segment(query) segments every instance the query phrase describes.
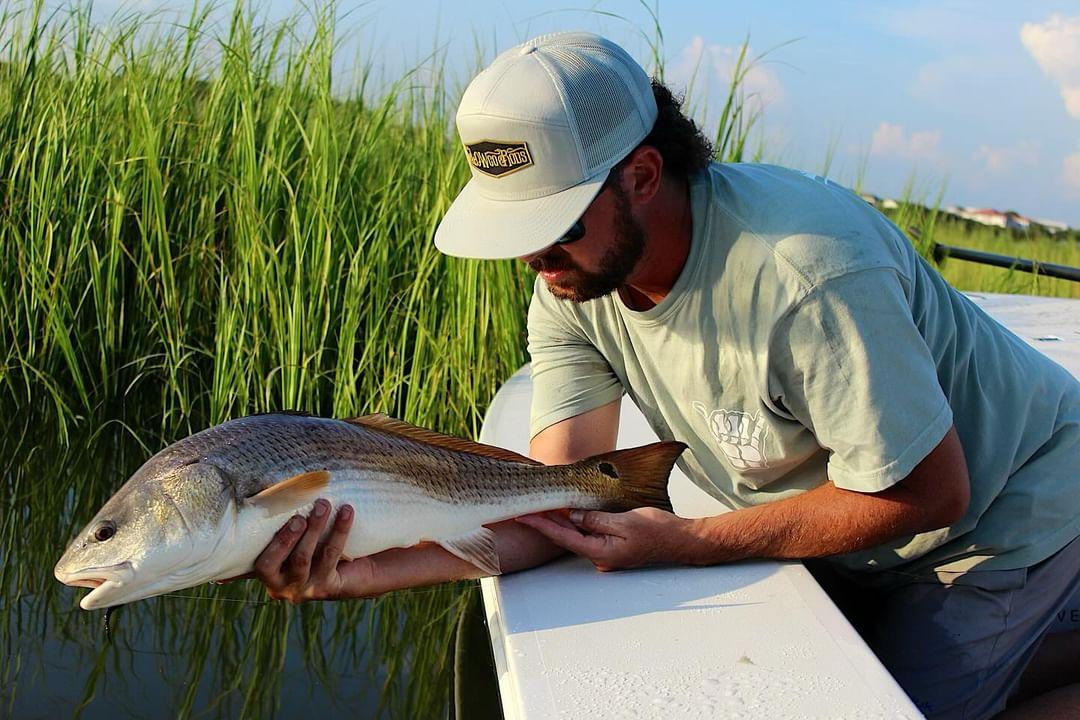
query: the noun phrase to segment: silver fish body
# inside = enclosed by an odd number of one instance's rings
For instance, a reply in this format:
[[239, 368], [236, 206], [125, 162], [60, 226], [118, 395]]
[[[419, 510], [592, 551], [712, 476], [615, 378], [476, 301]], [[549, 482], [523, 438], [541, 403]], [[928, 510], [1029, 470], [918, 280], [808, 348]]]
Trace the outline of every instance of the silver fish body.
[[490, 573], [498, 573], [493, 534], [483, 526], [531, 512], [567, 507], [620, 510], [647, 504], [671, 509], [666, 493], [667, 475], [685, 445], [672, 442], [610, 453], [569, 465], [545, 466], [511, 452], [439, 434], [379, 415], [346, 421], [294, 414], [265, 414], [232, 420], [177, 441], [148, 460], [116, 493], [72, 543], [54, 568], [61, 583], [94, 587], [80, 602], [84, 609], [112, 606], [251, 571], [257, 556], [290, 515], [308, 512], [316, 498], [326, 498], [335, 507], [349, 503], [356, 516], [344, 552], [352, 558], [430, 540]]

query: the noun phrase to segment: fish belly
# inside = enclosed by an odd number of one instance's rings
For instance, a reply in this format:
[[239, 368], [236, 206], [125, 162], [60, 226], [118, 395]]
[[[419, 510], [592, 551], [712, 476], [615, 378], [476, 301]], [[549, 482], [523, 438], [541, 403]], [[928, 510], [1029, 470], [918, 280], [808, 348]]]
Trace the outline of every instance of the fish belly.
[[[586, 493], [566, 488], [542, 488], [519, 495], [507, 494], [488, 502], [464, 502], [434, 497], [413, 481], [392, 474], [367, 471], [336, 471], [332, 473], [330, 482], [316, 494], [301, 499], [289, 510], [271, 514], [258, 508], [243, 507], [231, 542], [219, 546], [212, 578], [235, 576], [251, 571], [254, 561], [281, 527], [295, 514], [308, 516], [316, 498], [326, 499], [332, 506], [331, 514], [347, 503], [354, 509], [354, 520], [343, 553], [350, 558], [366, 556], [392, 548], [408, 547], [427, 541], [439, 543], [466, 535], [482, 526], [530, 513], [560, 508], [596, 509], [602, 505], [597, 498]], [[329, 533], [329, 525], [322, 538]]]
[[464, 502], [435, 497], [408, 480], [389, 475], [366, 473], [361, 477], [340, 479], [340, 487], [326, 496], [336, 508], [347, 502], [354, 508], [355, 518], [344, 551], [349, 557], [360, 557], [396, 547], [408, 547], [424, 541], [437, 542], [458, 538], [482, 526], [533, 512], [568, 507], [591, 509], [599, 507], [599, 501], [594, 497], [578, 491], [560, 488], [536, 491], [521, 495], [509, 495], [486, 502]]

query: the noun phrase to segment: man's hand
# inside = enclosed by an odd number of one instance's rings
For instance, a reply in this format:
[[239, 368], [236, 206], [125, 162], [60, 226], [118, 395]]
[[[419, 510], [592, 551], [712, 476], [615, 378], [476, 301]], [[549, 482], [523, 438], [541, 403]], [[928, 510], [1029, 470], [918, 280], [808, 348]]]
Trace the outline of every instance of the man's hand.
[[695, 564], [699, 560], [701, 539], [695, 534], [695, 522], [655, 508], [639, 508], [623, 513], [574, 510], [567, 512], [555, 511], [518, 517], [517, 521], [533, 528], [561, 547], [587, 558], [601, 571], [663, 563]]
[[286, 600], [295, 604], [309, 600], [339, 599], [368, 596], [364, 589], [374, 587], [374, 569], [372, 560], [366, 557], [342, 561], [342, 553], [353, 519], [353, 509], [348, 505], [342, 506], [337, 514], [330, 532], [323, 543], [318, 540], [330, 521], [330, 505], [326, 500], [318, 499], [308, 519], [297, 515], [281, 528], [256, 560], [254, 577], [264, 583], [271, 598]]

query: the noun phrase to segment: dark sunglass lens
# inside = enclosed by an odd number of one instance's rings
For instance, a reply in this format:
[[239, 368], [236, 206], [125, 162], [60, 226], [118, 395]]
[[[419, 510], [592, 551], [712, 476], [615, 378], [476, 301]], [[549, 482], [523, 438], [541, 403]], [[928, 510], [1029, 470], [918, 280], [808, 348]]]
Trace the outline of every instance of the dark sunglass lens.
[[574, 242], [581, 239], [585, 233], [585, 229], [582, 221], [578, 220], [555, 244], [564, 244]]

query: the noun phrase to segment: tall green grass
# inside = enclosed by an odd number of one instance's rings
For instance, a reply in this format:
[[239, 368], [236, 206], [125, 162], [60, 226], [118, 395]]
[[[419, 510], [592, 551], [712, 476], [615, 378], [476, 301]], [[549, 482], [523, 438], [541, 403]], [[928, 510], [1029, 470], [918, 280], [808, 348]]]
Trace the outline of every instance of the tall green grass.
[[940, 211], [940, 197], [929, 202], [913, 200], [910, 185], [896, 209], [884, 211], [894, 224], [906, 231], [918, 252], [935, 265], [944, 278], [954, 287], [962, 291], [1035, 295], [1080, 299], [1080, 283], [1021, 271], [950, 258], [939, 263], [934, 260], [935, 243], [976, 249], [1009, 257], [1080, 267], [1080, 238], [1074, 229], [1053, 236], [1037, 229], [1025, 232], [982, 225]]
[[[6, 700], [18, 696], [19, 644], [45, 632], [51, 616], [90, 668], [83, 700], [92, 703], [109, 666], [132, 656], [99, 647], [99, 621], [74, 610], [74, 592], [59, 589], [50, 570], [70, 535], [151, 452], [197, 429], [250, 412], [294, 408], [337, 417], [381, 411], [454, 434], [475, 436], [487, 403], [500, 383], [524, 362], [524, 313], [532, 280], [514, 263], [478, 263], [445, 258], [430, 243], [436, 223], [469, 175], [450, 122], [455, 100], [434, 63], [435, 89], [417, 87], [409, 76], [380, 94], [365, 93], [365, 75], [343, 92], [333, 74], [336, 31], [332, 9], [271, 27], [237, 5], [226, 28], [214, 28], [205, 9], [178, 24], [134, 13], [96, 27], [85, 8], [49, 12], [39, 3], [6, 5], [0, 16], [0, 305], [0, 440], [4, 465], [0, 581], [6, 608], [0, 619], [7, 648], [0, 670]], [[287, 637], [300, 638], [308, 671], [330, 679], [340, 664], [376, 668], [380, 702], [391, 716], [429, 717], [445, 706], [455, 615], [467, 584], [324, 609], [229, 603], [264, 596], [237, 587], [190, 594], [215, 600], [164, 599], [122, 612], [119, 621], [158, 629], [153, 645], [187, 660], [175, 684], [175, 711], [268, 716], [277, 702]]]
[[332, 92], [333, 22], [330, 13], [316, 16], [311, 37], [297, 37], [289, 26], [254, 25], [239, 5], [223, 38], [210, 36], [205, 14], [196, 14], [186, 27], [161, 26], [148, 33], [145, 19], [135, 15], [105, 31], [79, 11], [45, 21], [38, 6], [4, 17], [8, 64], [0, 93], [0, 273], [0, 316], [5, 321], [0, 380], [13, 407], [32, 409], [63, 438], [72, 426], [140, 415], [129, 429], [149, 442], [242, 413], [275, 408], [301, 408], [340, 415], [383, 410], [462, 434], [475, 432], [483, 404], [500, 379], [524, 359], [520, 340], [529, 279], [510, 263], [467, 263], [441, 257], [429, 241], [439, 218], [468, 174], [448, 127], [453, 97], [410, 89], [407, 79], [376, 101]]
[[[964, 220], [947, 219], [938, 223], [936, 238], [939, 243], [972, 248], [1008, 256], [1036, 260], [1040, 262], [1080, 267], [1080, 242], [1073, 233], [1056, 236], [1037, 232], [1021, 233], [979, 225]], [[938, 269], [949, 283], [960, 290], [1038, 295], [1080, 299], [1080, 283], [1071, 281], [951, 259], [947, 259]]]

